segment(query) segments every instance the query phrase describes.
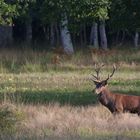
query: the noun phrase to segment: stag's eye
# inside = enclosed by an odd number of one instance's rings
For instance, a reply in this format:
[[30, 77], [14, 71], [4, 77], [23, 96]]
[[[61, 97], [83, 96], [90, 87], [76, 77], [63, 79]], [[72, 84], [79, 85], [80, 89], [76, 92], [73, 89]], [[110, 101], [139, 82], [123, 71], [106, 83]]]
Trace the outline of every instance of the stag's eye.
[[100, 83], [99, 82], [96, 86], [96, 88], [100, 88], [102, 84]]

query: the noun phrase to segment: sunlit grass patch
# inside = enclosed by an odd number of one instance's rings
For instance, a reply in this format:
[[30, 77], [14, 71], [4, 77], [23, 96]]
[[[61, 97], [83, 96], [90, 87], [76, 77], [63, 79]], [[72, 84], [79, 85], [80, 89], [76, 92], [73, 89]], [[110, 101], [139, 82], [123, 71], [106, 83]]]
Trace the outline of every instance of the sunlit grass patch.
[[[8, 100], [21, 102], [28, 103], [41, 103], [58, 102], [62, 104], [83, 105], [93, 104], [97, 103], [97, 98], [96, 94], [91, 91], [95, 88], [95, 87], [94, 83], [89, 79], [93, 77], [90, 75], [94, 72], [92, 71], [86, 71], [82, 73], [78, 71], [76, 72], [70, 72], [64, 73], [66, 72], [50, 73], [44, 73], [22, 74], [1, 74], [0, 77], [0, 99], [3, 100]], [[127, 94], [140, 95], [140, 88], [139, 83], [140, 85], [140, 81], [138, 78], [140, 75], [139, 71], [135, 70], [133, 72], [122, 70], [124, 71], [118, 70], [114, 75], [114, 77], [109, 81], [108, 85], [111, 90], [116, 92], [123, 93]], [[101, 72], [102, 78], [103, 79], [105, 79], [110, 72], [112, 68], [106, 69], [105, 67], [105, 71]]]

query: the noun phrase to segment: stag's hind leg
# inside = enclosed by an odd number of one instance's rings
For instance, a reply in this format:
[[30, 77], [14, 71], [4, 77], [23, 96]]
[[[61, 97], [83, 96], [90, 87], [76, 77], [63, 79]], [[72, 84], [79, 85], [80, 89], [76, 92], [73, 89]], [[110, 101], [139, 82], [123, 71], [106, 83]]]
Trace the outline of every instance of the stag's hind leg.
[[136, 110], [138, 112], [135, 112], [139, 115], [137, 116], [140, 116], [140, 105], [139, 105]]
[[139, 110], [136, 114], [140, 117], [140, 112]]

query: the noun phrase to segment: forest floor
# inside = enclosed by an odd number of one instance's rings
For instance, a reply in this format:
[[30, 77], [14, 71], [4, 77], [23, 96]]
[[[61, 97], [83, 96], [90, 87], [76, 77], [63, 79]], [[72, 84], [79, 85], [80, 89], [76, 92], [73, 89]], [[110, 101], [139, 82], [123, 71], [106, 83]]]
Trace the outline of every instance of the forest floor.
[[113, 50], [103, 54], [93, 54], [85, 55], [80, 51], [70, 58], [66, 58], [66, 56], [60, 56], [59, 60], [60, 62], [56, 64], [52, 63], [52, 62], [55, 57], [52, 53], [44, 52], [25, 51], [21, 53], [21, 52], [11, 50], [11, 51], [6, 54], [7, 50], [2, 50], [0, 54], [0, 73], [0, 102], [1, 100], [0, 109], [0, 139], [4, 140], [9, 139], [13, 140], [18, 139], [24, 140], [25, 139], [46, 139], [53, 140], [58, 139], [63, 140], [83, 140], [87, 139], [106, 140], [110, 139], [115, 140], [121, 139], [126, 140], [133, 139], [140, 139], [140, 118], [135, 114], [131, 114], [127, 113], [114, 116], [104, 107], [98, 103], [96, 94], [92, 91], [95, 87], [91, 80], [92, 76], [90, 75], [94, 73], [94, 63], [104, 63], [105, 65], [101, 73], [103, 79], [107, 77], [112, 70], [112, 66], [115, 62], [117, 69], [114, 75], [109, 81], [109, 85], [110, 90], [124, 94], [140, 95], [140, 60], [140, 51], [136, 50], [123, 51]]

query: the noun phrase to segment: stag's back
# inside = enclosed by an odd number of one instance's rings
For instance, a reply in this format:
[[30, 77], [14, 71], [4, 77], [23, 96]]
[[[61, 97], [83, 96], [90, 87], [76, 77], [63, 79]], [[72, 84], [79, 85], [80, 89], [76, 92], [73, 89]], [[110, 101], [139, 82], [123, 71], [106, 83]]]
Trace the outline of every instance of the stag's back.
[[138, 110], [139, 112], [140, 110], [140, 96], [128, 95], [118, 94], [114, 95], [116, 96], [116, 100], [118, 103], [119, 104], [123, 107], [123, 111], [128, 111], [133, 112], [134, 110], [134, 112]]

